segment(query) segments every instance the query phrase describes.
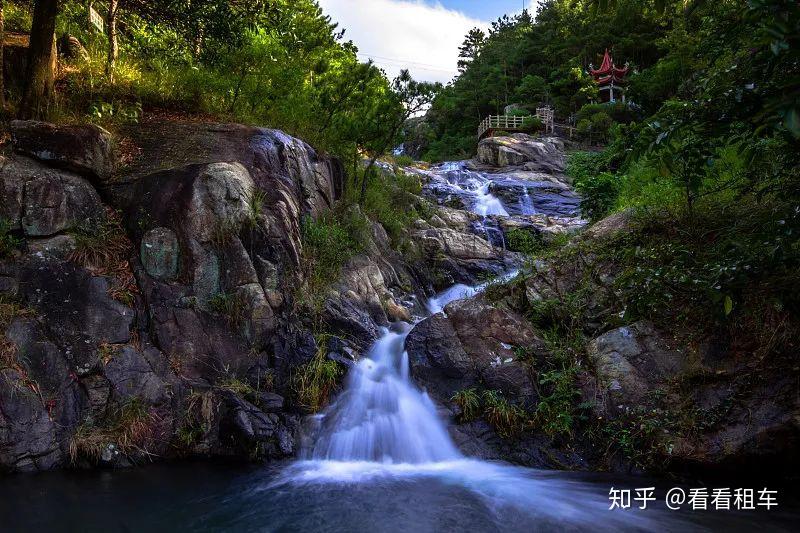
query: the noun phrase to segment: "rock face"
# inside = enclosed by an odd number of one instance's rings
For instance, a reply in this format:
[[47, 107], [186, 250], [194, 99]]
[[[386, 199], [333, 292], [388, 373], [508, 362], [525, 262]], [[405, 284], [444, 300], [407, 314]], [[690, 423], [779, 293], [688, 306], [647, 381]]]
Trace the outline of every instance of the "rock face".
[[636, 323], [609, 331], [591, 341], [587, 348], [588, 359], [594, 364], [599, 381], [611, 404], [607, 410], [600, 406], [604, 414], [612, 417], [626, 405], [639, 405], [647, 393], [685, 371], [688, 365], [687, 355], [670, 347], [669, 341], [648, 322], [636, 322]]
[[[111, 136], [100, 128], [56, 126], [32, 121], [12, 124], [14, 153], [0, 159], [0, 215], [21, 239], [19, 250], [0, 261], [0, 471], [33, 471], [73, 465], [125, 466], [148, 459], [142, 450], [159, 457], [186, 455], [279, 458], [293, 454], [299, 422], [292, 405], [284, 401], [292, 371], [317, 353], [316, 342], [291, 310], [293, 289], [302, 278], [300, 223], [302, 216], [318, 216], [329, 209], [342, 192], [341, 166], [304, 143], [280, 132], [232, 125], [143, 124], [138, 133], [148, 140], [138, 165], [116, 175]], [[386, 267], [374, 272], [375, 284], [352, 290], [359, 298], [356, 308], [368, 302], [383, 310], [389, 295]], [[180, 162], [161, 148], [186, 143]], [[135, 437], [125, 437], [126, 423], [139, 423]], [[353, 284], [362, 283], [358, 268], [352, 274]], [[118, 223], [109, 207], [123, 214]]]
[[519, 133], [506, 137], [490, 137], [482, 140], [478, 146], [478, 154], [477, 158], [480, 163], [497, 167], [523, 167], [527, 170], [554, 173], [561, 173], [565, 170], [564, 149], [563, 142], [557, 138], [539, 138]]
[[33, 121], [12, 121], [10, 126], [14, 151], [32, 157], [54, 167], [66, 169], [102, 182], [108, 179], [113, 171], [114, 159], [112, 138], [110, 133], [100, 127], [92, 125], [78, 126], [57, 126], [49, 123]]
[[452, 302], [445, 307], [444, 313], [436, 314], [417, 325], [408, 336], [406, 344], [413, 376], [419, 385], [425, 388], [440, 402], [448, 402], [456, 392], [477, 386], [499, 391], [529, 406], [535, 405], [537, 397], [528, 366], [520, 360], [515, 348], [533, 349], [541, 354], [545, 351], [541, 340], [537, 338], [526, 320], [510, 310], [496, 307], [479, 298]]
[[103, 205], [95, 189], [83, 178], [69, 172], [49, 168], [24, 157], [18, 156], [0, 158], [0, 190], [3, 200], [0, 210], [0, 217], [10, 222], [12, 229], [21, 229], [25, 235], [33, 237], [44, 237], [84, 226], [95, 225], [105, 217]]

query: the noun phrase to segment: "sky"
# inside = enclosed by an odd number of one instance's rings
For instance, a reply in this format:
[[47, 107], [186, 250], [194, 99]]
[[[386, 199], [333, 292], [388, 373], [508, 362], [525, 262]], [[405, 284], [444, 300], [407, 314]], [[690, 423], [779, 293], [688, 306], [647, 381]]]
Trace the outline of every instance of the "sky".
[[[370, 58], [387, 72], [390, 78], [396, 76], [402, 68], [408, 68], [416, 80], [448, 82], [457, 74], [458, 49], [468, 31], [475, 27], [488, 28], [490, 22], [507, 13], [516, 13], [522, 9], [522, 0], [318, 0], [324, 12], [346, 30], [345, 39], [353, 41], [360, 50], [360, 58], [365, 61]], [[528, 0], [527, 5], [535, 2]]]

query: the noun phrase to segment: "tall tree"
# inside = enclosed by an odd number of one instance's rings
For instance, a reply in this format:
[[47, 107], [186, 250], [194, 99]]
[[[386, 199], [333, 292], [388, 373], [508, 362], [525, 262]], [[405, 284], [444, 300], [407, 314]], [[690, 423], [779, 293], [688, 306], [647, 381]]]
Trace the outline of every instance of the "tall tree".
[[20, 107], [20, 117], [26, 119], [43, 117], [46, 113], [53, 95], [56, 54], [55, 47], [55, 35], [56, 19], [58, 12], [58, 0], [36, 0], [31, 29], [26, 72], [24, 82], [23, 95]]
[[109, 0], [109, 4], [106, 19], [106, 27], [108, 39], [107, 61], [106, 68], [106, 74], [112, 84], [114, 80], [114, 70], [118, 56], [118, 36], [117, 23], [119, 7], [119, 0]]
[[4, 0], [0, 0], [0, 108], [4, 109], [6, 104], [4, 82], [4, 47], [5, 35], [4, 22]]
[[389, 102], [387, 109], [388, 113], [379, 116], [382, 121], [383, 130], [386, 134], [377, 138], [371, 147], [373, 155], [365, 169], [361, 185], [360, 198], [361, 205], [365, 202], [368, 185], [374, 167], [379, 156], [387, 152], [397, 138], [403, 126], [409, 118], [420, 113], [430, 106], [436, 96], [442, 89], [442, 85], [438, 83], [420, 82], [413, 80], [408, 70], [402, 70], [392, 83], [393, 102]]
[[480, 28], [473, 28], [467, 35], [463, 43], [459, 48], [459, 53], [458, 70], [463, 74], [478, 55], [486, 40], [486, 35]]

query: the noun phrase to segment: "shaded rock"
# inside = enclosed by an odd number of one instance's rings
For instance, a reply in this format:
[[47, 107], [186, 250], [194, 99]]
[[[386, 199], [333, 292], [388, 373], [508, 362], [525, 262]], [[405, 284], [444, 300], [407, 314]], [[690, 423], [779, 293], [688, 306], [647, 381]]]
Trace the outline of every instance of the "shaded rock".
[[76, 36], [65, 34], [57, 40], [57, 45], [58, 53], [65, 58], [71, 60], [79, 59], [84, 60], [89, 60], [89, 54], [85, 47], [80, 42]]
[[57, 235], [49, 238], [37, 239], [29, 239], [27, 242], [27, 250], [29, 253], [43, 256], [51, 256], [64, 259], [71, 252], [75, 249], [75, 238], [71, 235]]
[[272, 392], [262, 392], [257, 395], [257, 406], [263, 411], [267, 413], [273, 413], [280, 412], [283, 408], [285, 402], [283, 396]]
[[49, 236], [70, 229], [95, 225], [105, 216], [105, 209], [96, 191], [86, 180], [68, 172], [48, 168], [30, 159], [16, 156], [0, 159], [0, 191], [4, 200], [0, 208], [0, 216], [10, 221], [13, 229], [22, 229], [26, 235], [34, 237]]
[[52, 258], [29, 256], [20, 266], [18, 277], [20, 284], [20, 296], [23, 302], [35, 310], [49, 337], [63, 347], [65, 356], [74, 364], [78, 373], [90, 371], [98, 362], [96, 348], [101, 343], [123, 344], [129, 342], [135, 315], [134, 310], [113, 299], [109, 294], [109, 282], [107, 278], [94, 276], [81, 267]]
[[584, 233], [584, 238], [599, 239], [607, 238], [621, 232], [628, 230], [634, 215], [633, 209], [629, 209], [611, 215], [591, 225]]
[[434, 398], [442, 402], [449, 402], [451, 397], [460, 390], [477, 386], [500, 391], [528, 406], [534, 405], [537, 398], [530, 372], [526, 364], [517, 360], [515, 348], [530, 349], [544, 357], [545, 352], [543, 343], [537, 338], [526, 320], [512, 311], [490, 305], [481, 298], [455, 301], [446, 306], [444, 314], [437, 314], [418, 324], [407, 337], [406, 344], [412, 373], [419, 384], [427, 388]]
[[14, 120], [10, 125], [13, 146], [15, 151], [37, 159], [49, 165], [75, 172], [81, 175], [97, 179], [101, 182], [107, 181], [113, 172], [115, 163], [112, 137], [109, 132], [95, 125], [82, 125], [78, 126], [56, 125], [44, 122]]
[[124, 346], [114, 354], [104, 368], [104, 373], [110, 384], [115, 396], [122, 401], [137, 398], [149, 404], [154, 405], [163, 402], [167, 397], [166, 383], [153, 370], [144, 355], [130, 346]]
[[601, 384], [607, 392], [612, 409], [609, 414], [613, 416], [616, 408], [622, 405], [638, 404], [651, 390], [668, 379], [676, 376], [687, 368], [688, 363], [686, 355], [672, 348], [668, 340], [649, 323], [642, 321], [610, 331], [591, 341], [587, 347], [588, 358], [594, 363]]
[[0, 371], [0, 469], [8, 471], [28, 472], [51, 469], [59, 465], [63, 459], [58, 436], [58, 428], [56, 422], [51, 419], [46, 408], [36, 393], [26, 386], [24, 378], [15, 370], [4, 369]]
[[149, 275], [159, 280], [167, 281], [176, 278], [178, 271], [180, 248], [176, 234], [168, 228], [156, 228], [147, 232], [142, 238], [140, 250], [142, 265]]

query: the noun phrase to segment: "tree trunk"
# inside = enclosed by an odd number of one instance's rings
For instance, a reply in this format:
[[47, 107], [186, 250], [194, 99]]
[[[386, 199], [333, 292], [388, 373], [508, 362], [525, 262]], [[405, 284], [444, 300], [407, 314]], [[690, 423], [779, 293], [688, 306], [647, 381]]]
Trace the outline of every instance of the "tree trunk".
[[4, 110], [6, 105], [4, 82], [4, 42], [5, 38], [4, 23], [4, 0], [0, 0], [0, 109]]
[[20, 115], [22, 119], [42, 118], [47, 111], [53, 95], [56, 56], [54, 35], [58, 10], [58, 0], [36, 0], [33, 17], [28, 54], [28, 60], [20, 109]]
[[109, 5], [106, 22], [108, 39], [108, 53], [106, 69], [106, 73], [111, 83], [114, 83], [114, 70], [118, 55], [118, 43], [117, 16], [119, 4], [118, 0], [109, 0]]
[[398, 134], [400, 129], [408, 118], [408, 116], [404, 116], [402, 120], [393, 128], [389, 136], [387, 137], [381, 150], [373, 155], [364, 171], [364, 176], [361, 184], [361, 188], [359, 198], [359, 204], [364, 206], [371, 172], [380, 156], [387, 151]]

